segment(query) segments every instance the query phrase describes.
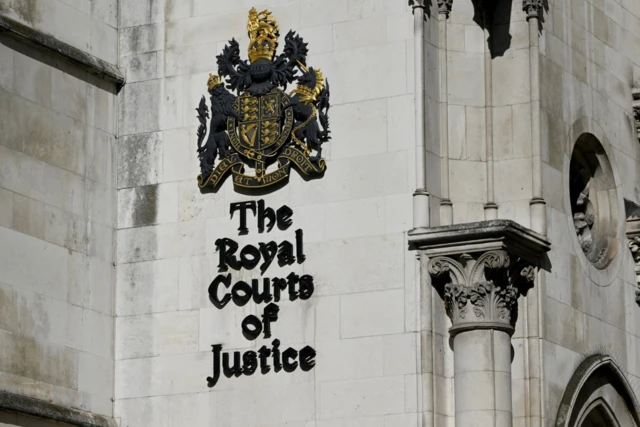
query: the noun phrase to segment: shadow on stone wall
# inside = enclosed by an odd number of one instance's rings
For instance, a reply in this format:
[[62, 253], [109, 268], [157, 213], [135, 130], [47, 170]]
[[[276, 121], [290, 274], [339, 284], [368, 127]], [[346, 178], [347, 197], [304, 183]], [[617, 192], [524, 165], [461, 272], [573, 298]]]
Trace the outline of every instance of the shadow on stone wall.
[[494, 2], [487, 2], [483, 0], [473, 0], [474, 10], [474, 22], [480, 26], [483, 30], [487, 30], [489, 34], [487, 42], [488, 43], [492, 58], [501, 57], [510, 48], [512, 37], [510, 33], [510, 28], [513, 0], [502, 0]]

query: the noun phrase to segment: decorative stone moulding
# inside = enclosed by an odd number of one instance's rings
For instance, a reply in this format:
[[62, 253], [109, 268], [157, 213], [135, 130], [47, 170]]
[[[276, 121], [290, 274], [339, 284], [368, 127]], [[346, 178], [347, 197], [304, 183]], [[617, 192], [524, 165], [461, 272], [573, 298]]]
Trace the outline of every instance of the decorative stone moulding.
[[635, 268], [636, 280], [638, 287], [636, 291], [636, 302], [640, 305], [640, 216], [634, 216], [627, 219], [626, 228], [626, 233], [628, 240], [628, 245], [635, 263]]
[[637, 132], [636, 135], [640, 142], [640, 88], [632, 88], [633, 102], [632, 104], [633, 108], [633, 114], [635, 121], [636, 128]]
[[546, 265], [546, 253], [550, 248], [550, 243], [545, 237], [509, 220], [492, 220], [479, 222], [413, 230], [409, 234], [409, 249], [419, 250], [429, 257], [428, 270], [434, 287], [444, 300], [446, 310], [453, 323], [450, 332], [453, 336], [463, 331], [473, 329], [488, 329], [501, 330], [510, 334], [514, 332], [517, 315], [517, 299], [534, 286], [536, 268]]

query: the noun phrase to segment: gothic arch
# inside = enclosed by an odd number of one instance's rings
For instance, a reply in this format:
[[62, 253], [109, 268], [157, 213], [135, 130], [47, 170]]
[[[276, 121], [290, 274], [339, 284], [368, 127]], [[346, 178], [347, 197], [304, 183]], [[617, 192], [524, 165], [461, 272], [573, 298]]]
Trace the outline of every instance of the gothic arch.
[[595, 355], [589, 357], [580, 364], [568, 384], [560, 404], [556, 420], [555, 427], [640, 427], [640, 407], [637, 399], [629, 383], [620, 368], [610, 356], [602, 355]]

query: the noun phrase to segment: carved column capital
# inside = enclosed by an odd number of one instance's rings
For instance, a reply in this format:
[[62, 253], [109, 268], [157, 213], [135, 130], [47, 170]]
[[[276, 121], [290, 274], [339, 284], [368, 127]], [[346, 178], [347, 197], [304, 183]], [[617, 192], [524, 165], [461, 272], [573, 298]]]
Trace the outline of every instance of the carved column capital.
[[444, 300], [446, 311], [452, 322], [451, 334], [454, 335], [464, 330], [475, 329], [495, 329], [502, 330], [510, 334], [514, 332], [517, 315], [517, 300], [521, 295], [525, 295], [533, 286], [535, 278], [535, 267], [530, 263], [518, 257], [510, 256], [504, 249], [479, 253], [437, 257], [430, 259], [428, 266], [428, 271], [432, 278], [434, 285]]
[[451, 335], [470, 329], [496, 329], [512, 334], [517, 320], [517, 302], [519, 297], [526, 294], [534, 285], [536, 268], [545, 264], [545, 254], [550, 248], [550, 244], [545, 237], [510, 220], [493, 220], [471, 223], [411, 230], [409, 234], [409, 248], [420, 250], [428, 257], [427, 272], [431, 277], [433, 285], [443, 299], [447, 312], [453, 323]]
[[448, 18], [451, 12], [452, 8], [453, 0], [437, 0], [438, 8], [438, 12], [439, 14], [443, 14]]
[[426, 8], [425, 1], [426, 0], [408, 0], [408, 5], [413, 8], [415, 14], [415, 10], [418, 9], [422, 9], [424, 12], [425, 6]]
[[523, 0], [523, 9], [527, 16], [527, 20], [534, 18], [540, 18], [540, 13], [543, 9], [543, 0]]

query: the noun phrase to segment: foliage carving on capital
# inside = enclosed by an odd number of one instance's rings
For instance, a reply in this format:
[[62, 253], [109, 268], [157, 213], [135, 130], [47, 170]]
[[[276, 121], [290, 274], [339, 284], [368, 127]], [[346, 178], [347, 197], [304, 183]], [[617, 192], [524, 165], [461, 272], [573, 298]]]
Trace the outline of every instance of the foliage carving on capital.
[[[445, 308], [453, 324], [452, 331], [463, 324], [468, 327], [474, 323], [478, 323], [478, 327], [503, 329], [512, 332], [517, 319], [517, 301], [520, 295], [526, 295], [527, 291], [532, 288], [535, 277], [535, 267], [519, 258], [512, 259], [505, 250], [487, 251], [476, 257], [466, 254], [455, 256], [437, 257], [430, 260], [428, 270], [438, 291], [444, 300]], [[470, 310], [474, 315], [468, 316]]]
[[447, 18], [450, 14], [452, 9], [453, 0], [439, 0], [437, 1], [438, 7], [438, 12], [441, 14], [445, 14]]
[[543, 9], [543, 0], [523, 0], [523, 9], [527, 16], [527, 20], [531, 18], [540, 18], [540, 13]]

